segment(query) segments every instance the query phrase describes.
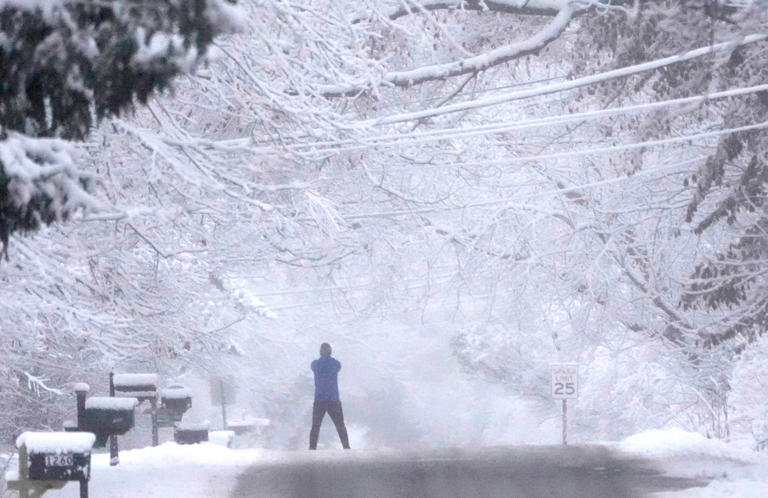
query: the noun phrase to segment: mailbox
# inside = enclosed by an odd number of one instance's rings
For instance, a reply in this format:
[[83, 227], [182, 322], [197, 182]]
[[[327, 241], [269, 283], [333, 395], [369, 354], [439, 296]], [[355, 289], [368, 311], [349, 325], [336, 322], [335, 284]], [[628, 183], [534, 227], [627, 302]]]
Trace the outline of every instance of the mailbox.
[[85, 432], [27, 432], [18, 437], [17, 446], [25, 448], [28, 461], [27, 478], [31, 481], [88, 481], [90, 476], [91, 450], [95, 437], [92, 433]]
[[141, 402], [147, 400], [154, 400], [157, 396], [157, 392], [158, 378], [157, 374], [145, 373], [138, 374], [113, 374], [112, 381], [116, 395], [125, 395], [131, 397], [136, 398]]
[[192, 404], [192, 399], [191, 392], [182, 386], [174, 385], [162, 390], [161, 395], [161, 407], [171, 412], [182, 414], [191, 408]]
[[177, 412], [163, 408], [159, 408], [156, 413], [156, 418], [158, 427], [174, 427], [176, 423], [180, 422], [183, 417], [183, 413]]
[[122, 435], [129, 431], [134, 426], [135, 420], [134, 410], [138, 403], [136, 398], [91, 397], [86, 400], [85, 407], [85, 427], [81, 429], [93, 432], [96, 436], [96, 447], [103, 447], [106, 443], [108, 437], [112, 435]]
[[177, 444], [195, 444], [208, 441], [209, 437], [208, 433], [209, 425], [207, 422], [203, 423], [185, 423], [183, 422], [176, 425], [174, 432], [174, 439]]
[[174, 427], [175, 423], [180, 422], [185, 412], [191, 408], [192, 402], [191, 392], [182, 386], [178, 385], [173, 385], [161, 391], [161, 406], [157, 411], [157, 423], [159, 427]]

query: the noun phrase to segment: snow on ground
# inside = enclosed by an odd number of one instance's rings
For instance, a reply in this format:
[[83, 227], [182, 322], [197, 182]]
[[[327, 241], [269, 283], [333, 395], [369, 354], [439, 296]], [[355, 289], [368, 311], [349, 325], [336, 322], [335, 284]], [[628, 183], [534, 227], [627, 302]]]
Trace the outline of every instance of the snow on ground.
[[[89, 488], [90, 496], [100, 498], [229, 498], [236, 483], [236, 476], [251, 465], [285, 462], [299, 463], [308, 460], [349, 458], [350, 452], [340, 451], [280, 451], [253, 449], [231, 449], [212, 443], [181, 445], [170, 442], [157, 446], [120, 452], [120, 465], [110, 468], [108, 452], [92, 455], [92, 470]], [[70, 483], [63, 490], [46, 492], [46, 497], [65, 498], [79, 498], [79, 488], [77, 483]], [[355, 452], [355, 458], [380, 458], [387, 451], [365, 452], [359, 450]]]
[[618, 444], [618, 448], [623, 451], [648, 457], [660, 458], [669, 457], [687, 457], [694, 458], [698, 456], [736, 460], [753, 459], [758, 455], [749, 448], [737, 443], [728, 443], [719, 439], [709, 439], [699, 433], [685, 431], [681, 429], [655, 430], [650, 430], [628, 437]]
[[[120, 465], [110, 468], [108, 453], [93, 454], [92, 459], [92, 472], [89, 488], [90, 496], [101, 498], [168, 498], [173, 497], [196, 498], [228, 498], [234, 485], [237, 474], [257, 461], [264, 460], [265, 456], [260, 450], [233, 450], [211, 443], [191, 445], [178, 445], [174, 443], [166, 443], [159, 446], [120, 452]], [[76, 482], [59, 491], [46, 492], [46, 497], [79, 497], [79, 488]]]
[[[251, 465], [322, 459], [348, 458], [352, 453], [340, 451], [309, 452], [250, 449], [231, 449], [215, 444], [181, 445], [167, 443], [157, 446], [120, 452], [120, 466], [110, 467], [108, 453], [93, 454], [90, 495], [101, 498], [165, 498], [179, 496], [186, 498], [228, 498], [236, 483], [237, 475]], [[709, 439], [699, 434], [676, 429], [647, 431], [607, 445], [625, 454], [649, 459], [670, 476], [711, 479], [709, 486], [681, 491], [655, 494], [661, 498], [755, 498], [768, 496], [768, 455], [754, 452], [747, 444]], [[79, 491], [75, 482], [60, 491], [50, 491], [46, 496], [68, 498], [77, 498]], [[381, 458], [387, 451], [358, 450], [353, 452], [355, 458]]]
[[768, 454], [754, 452], [748, 444], [742, 441], [728, 442], [716, 439], [709, 439], [698, 433], [689, 432], [679, 429], [650, 430], [629, 437], [614, 446], [620, 451], [650, 459], [657, 463], [658, 468], [663, 469], [667, 474], [680, 477], [703, 478], [712, 481], [708, 486], [675, 492], [658, 493], [654, 496], [666, 498], [724, 498], [728, 497], [753, 498], [768, 496]]

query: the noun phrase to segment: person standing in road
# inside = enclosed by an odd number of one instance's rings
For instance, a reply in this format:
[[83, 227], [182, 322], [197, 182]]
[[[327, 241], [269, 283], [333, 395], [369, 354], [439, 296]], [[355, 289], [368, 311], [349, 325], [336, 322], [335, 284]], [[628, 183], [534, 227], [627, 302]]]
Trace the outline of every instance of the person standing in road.
[[331, 357], [332, 347], [326, 342], [320, 345], [320, 357], [311, 363], [311, 368], [314, 374], [315, 391], [309, 449], [316, 450], [321, 423], [326, 412], [329, 414], [335, 426], [344, 449], [350, 449], [347, 431], [344, 423], [342, 407], [339, 396], [337, 377], [341, 366], [340, 362]]

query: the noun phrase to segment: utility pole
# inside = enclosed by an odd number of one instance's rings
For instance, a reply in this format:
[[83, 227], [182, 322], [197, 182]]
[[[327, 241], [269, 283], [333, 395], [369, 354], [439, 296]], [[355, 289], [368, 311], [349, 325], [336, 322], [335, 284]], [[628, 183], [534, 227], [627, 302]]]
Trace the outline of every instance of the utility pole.
[[225, 387], [223, 379], [221, 379], [220, 382], [221, 397], [222, 415], [222, 430], [227, 430], [226, 402]]

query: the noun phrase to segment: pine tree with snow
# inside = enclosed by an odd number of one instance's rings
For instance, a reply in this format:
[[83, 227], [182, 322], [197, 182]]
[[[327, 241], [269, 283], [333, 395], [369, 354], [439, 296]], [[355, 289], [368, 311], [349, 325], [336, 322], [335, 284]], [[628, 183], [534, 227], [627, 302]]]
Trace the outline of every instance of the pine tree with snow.
[[208, 47], [218, 34], [233, 31], [237, 26], [237, 12], [232, 4], [234, 0], [109, 0], [105, 1], [33, 0], [0, 0], [0, 229], [1, 253], [7, 253], [8, 238], [12, 233], [35, 231], [42, 225], [66, 219], [79, 209], [94, 209], [99, 206], [89, 194], [89, 177], [76, 169], [77, 151], [68, 140], [85, 140], [96, 120], [116, 116], [138, 104], [144, 104], [153, 93], [169, 88], [174, 76], [192, 71], [204, 58]]

